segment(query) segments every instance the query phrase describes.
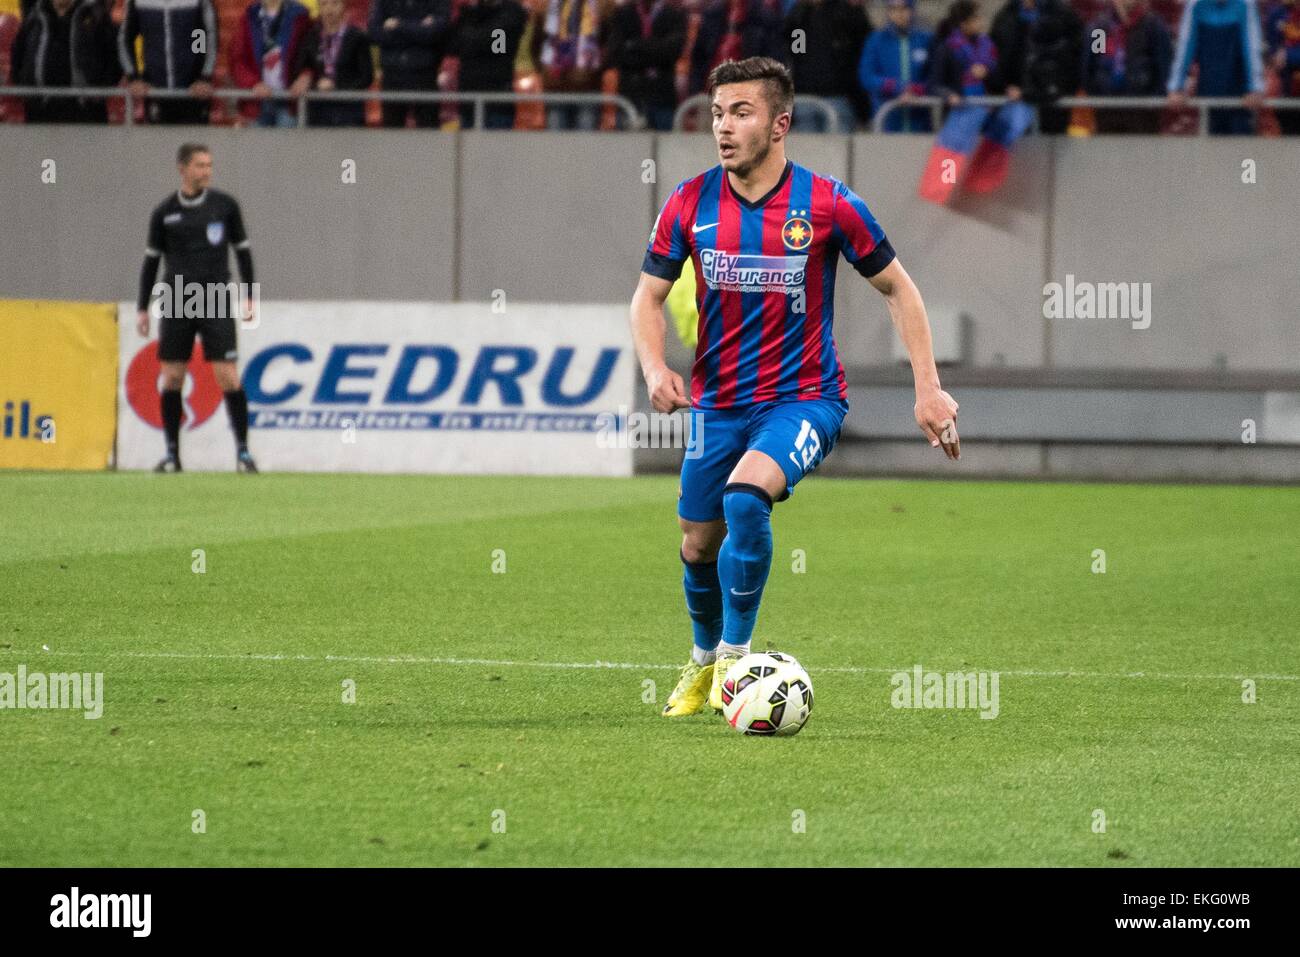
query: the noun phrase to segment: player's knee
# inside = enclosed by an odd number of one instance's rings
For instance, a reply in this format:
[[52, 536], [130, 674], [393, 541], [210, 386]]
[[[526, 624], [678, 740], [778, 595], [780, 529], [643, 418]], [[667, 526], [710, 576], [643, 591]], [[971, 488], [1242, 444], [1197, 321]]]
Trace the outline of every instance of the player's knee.
[[162, 379], [163, 389], [169, 391], [180, 390], [183, 386], [185, 374], [183, 366], [179, 372], [168, 369], [164, 370], [162, 374]]
[[689, 563], [711, 562], [717, 559], [718, 550], [726, 533], [726, 527], [720, 522], [708, 523], [692, 522], [679, 518], [679, 524], [683, 533], [682, 550], [682, 558]]
[[724, 513], [730, 537], [737, 546], [746, 551], [758, 551], [771, 548], [770, 516], [772, 507], [772, 500], [769, 494], [758, 486], [742, 483], [730, 483], [724, 491], [723, 501]]

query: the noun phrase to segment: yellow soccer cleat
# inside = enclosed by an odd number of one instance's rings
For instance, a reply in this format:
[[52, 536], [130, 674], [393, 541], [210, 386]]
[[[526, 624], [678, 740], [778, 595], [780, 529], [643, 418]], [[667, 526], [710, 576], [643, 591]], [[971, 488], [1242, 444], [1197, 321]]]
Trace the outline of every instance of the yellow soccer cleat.
[[723, 704], [721, 693], [721, 686], [729, 668], [743, 656], [739, 654], [727, 654], [719, 653], [716, 659], [708, 702], [709, 706], [719, 713], [723, 710]]
[[714, 670], [714, 664], [700, 665], [691, 660], [684, 668], [678, 682], [662, 712], [664, 716], [671, 717], [691, 715], [699, 712], [704, 706], [708, 697]]

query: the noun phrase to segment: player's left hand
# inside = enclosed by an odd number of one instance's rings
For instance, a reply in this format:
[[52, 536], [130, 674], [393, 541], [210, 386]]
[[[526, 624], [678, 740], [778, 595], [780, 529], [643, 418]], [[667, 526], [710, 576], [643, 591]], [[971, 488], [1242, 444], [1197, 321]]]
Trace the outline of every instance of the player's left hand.
[[956, 418], [959, 406], [951, 395], [939, 388], [935, 387], [918, 393], [914, 411], [917, 423], [933, 447], [941, 447], [949, 459], [956, 460], [960, 458], [960, 442], [956, 426]]

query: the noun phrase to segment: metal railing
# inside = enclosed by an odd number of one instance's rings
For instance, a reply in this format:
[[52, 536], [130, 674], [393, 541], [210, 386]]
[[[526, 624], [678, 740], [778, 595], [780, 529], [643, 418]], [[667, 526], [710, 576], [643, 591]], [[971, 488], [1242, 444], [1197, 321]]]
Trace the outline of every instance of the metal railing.
[[[685, 118], [692, 112], [703, 111], [707, 114], [710, 110], [710, 101], [707, 93], [698, 93], [684, 100], [675, 110], [671, 129], [675, 132], [683, 131]], [[838, 119], [838, 115], [832, 106], [823, 98], [809, 95], [795, 95], [794, 102], [796, 111], [802, 106], [809, 107], [822, 113], [825, 120], [827, 131], [834, 132]], [[711, 118], [704, 126], [705, 131], [711, 126]]]
[[[1174, 110], [1190, 108], [1198, 111], [1198, 135], [1207, 135], [1210, 110], [1219, 109], [1251, 109], [1240, 97], [1190, 97], [1181, 102], [1172, 102], [1166, 97], [1083, 97], [1063, 97], [1045, 105], [1067, 109], [1079, 107], [1103, 110], [1109, 109]], [[947, 105], [946, 99], [938, 96], [915, 96], [905, 100], [895, 99], [883, 104], [872, 120], [872, 132], [884, 132], [885, 119], [897, 109], [924, 108], [930, 111], [934, 129], [938, 130], [941, 109]], [[1275, 109], [1300, 109], [1300, 98], [1264, 98], [1257, 107]], [[961, 99], [961, 105], [986, 106], [998, 106], [1011, 100], [1005, 96], [972, 96]]]
[[[246, 89], [214, 88], [209, 97], [196, 97], [187, 90], [151, 88], [141, 98], [127, 86], [103, 87], [58, 87], [0, 86], [0, 97], [31, 98], [75, 98], [124, 101], [124, 125], [134, 125], [135, 104], [140, 100], [219, 101], [230, 103], [236, 112], [240, 103], [275, 101], [296, 103], [298, 128], [309, 128], [307, 103], [355, 103], [370, 102], [418, 104], [473, 103], [475, 128], [483, 130], [487, 104], [541, 103], [546, 106], [616, 107], [626, 119], [625, 130], [644, 130], [647, 120], [629, 99], [616, 93], [545, 92], [393, 91], [385, 90], [307, 91], [299, 95], [290, 91], [272, 91], [259, 98]], [[1062, 108], [1165, 110], [1195, 109], [1198, 116], [1198, 134], [1207, 135], [1211, 110], [1248, 109], [1300, 110], [1300, 98], [1264, 98], [1252, 105], [1236, 97], [1190, 97], [1177, 104], [1164, 97], [1083, 97], [1062, 97], [1049, 105]], [[938, 96], [918, 96], [888, 101], [874, 114], [872, 132], [883, 133], [886, 119], [896, 110], [918, 108], [929, 110], [936, 130], [947, 100]], [[828, 131], [837, 131], [838, 113], [823, 97], [795, 96], [795, 107], [820, 111]], [[709, 97], [702, 92], [685, 99], [674, 111], [672, 131], [682, 131], [688, 114], [709, 108]], [[1004, 96], [970, 96], [962, 99], [961, 105], [997, 107], [1011, 100]]]
[[215, 88], [209, 97], [198, 97], [185, 90], [150, 88], [143, 97], [137, 95], [128, 87], [56, 87], [0, 86], [0, 97], [35, 98], [80, 98], [101, 100], [120, 99], [125, 102], [124, 125], [133, 125], [135, 105], [138, 100], [173, 100], [196, 101], [219, 100], [235, 104], [252, 102], [285, 101], [297, 103], [297, 128], [307, 128], [308, 122], [306, 103], [331, 102], [355, 103], [377, 100], [383, 103], [431, 104], [473, 102], [476, 129], [483, 129], [487, 104], [540, 102], [549, 106], [569, 105], [599, 107], [614, 105], [627, 119], [627, 129], [635, 130], [644, 129], [645, 120], [631, 101], [622, 95], [609, 93], [547, 92], [526, 93], [514, 92], [469, 92], [361, 90], [347, 91], [309, 91], [299, 94], [288, 91], [272, 91], [264, 96], [255, 96], [247, 89]]

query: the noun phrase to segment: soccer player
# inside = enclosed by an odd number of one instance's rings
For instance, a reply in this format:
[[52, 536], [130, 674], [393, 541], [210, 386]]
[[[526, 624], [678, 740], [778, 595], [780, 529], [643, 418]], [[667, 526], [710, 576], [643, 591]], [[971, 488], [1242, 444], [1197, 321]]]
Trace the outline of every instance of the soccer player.
[[[254, 282], [252, 257], [239, 205], [231, 195], [210, 188], [212, 158], [207, 146], [188, 142], [180, 147], [177, 158], [182, 188], [152, 211], [146, 253], [139, 281], [137, 331], [146, 339], [150, 333], [149, 304], [161, 257], [166, 256], [166, 285], [173, 286], [179, 276], [184, 289], [197, 282], [205, 290], [204, 303], [216, 303], [221, 307], [200, 317], [189, 316], [180, 297], [171, 297], [171, 306], [160, 318], [159, 351], [163, 382], [160, 401], [166, 442], [166, 457], [156, 466], [155, 472], [180, 472], [179, 437], [182, 412], [182, 389], [196, 334], [202, 338], [203, 352], [223, 393], [236, 443], [236, 471], [254, 473], [258, 471], [247, 445], [248, 416], [246, 396], [238, 378], [235, 316], [238, 297], [230, 290], [229, 249], [233, 244], [243, 286], [248, 289]], [[249, 301], [245, 313], [246, 321], [254, 321], [254, 306]]]
[[[686, 604], [694, 629], [693, 652], [663, 712], [667, 716], [689, 715], [709, 706], [721, 710], [720, 682], [730, 664], [748, 652], [772, 557], [771, 510], [834, 448], [847, 408], [845, 378], [831, 333], [835, 268], [840, 254], [881, 293], [910, 356], [916, 392], [915, 418], [930, 444], [954, 460], [960, 456], [955, 400], [940, 387], [927, 315], [920, 295], [864, 201], [837, 179], [818, 174], [785, 158], [794, 86], [787, 68], [769, 57], [719, 63], [707, 80], [720, 165], [679, 184], [667, 199], [654, 225], [631, 307], [632, 333], [653, 407], [662, 413], [689, 406], [702, 455], [684, 457], [678, 506]], [[666, 366], [663, 302], [688, 257], [696, 273], [699, 333], [688, 398], [682, 378]]]

